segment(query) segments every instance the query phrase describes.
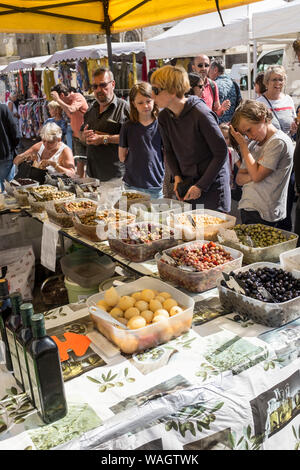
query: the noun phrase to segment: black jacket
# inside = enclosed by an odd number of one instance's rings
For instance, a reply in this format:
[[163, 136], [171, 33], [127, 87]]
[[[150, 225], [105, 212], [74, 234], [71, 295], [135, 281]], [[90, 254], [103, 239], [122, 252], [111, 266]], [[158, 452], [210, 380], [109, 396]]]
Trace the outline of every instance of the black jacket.
[[8, 108], [6, 104], [0, 104], [0, 160], [10, 159], [14, 158], [16, 146], [18, 145], [19, 140], [17, 136], [17, 129], [12, 114]]

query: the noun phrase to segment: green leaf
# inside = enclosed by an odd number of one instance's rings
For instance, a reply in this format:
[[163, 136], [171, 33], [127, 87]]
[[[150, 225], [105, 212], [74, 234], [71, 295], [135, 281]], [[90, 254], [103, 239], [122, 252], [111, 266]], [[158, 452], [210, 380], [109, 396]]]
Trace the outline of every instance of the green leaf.
[[251, 438], [251, 427], [249, 424], [246, 431], [247, 438], [250, 440]]
[[127, 377], [129, 371], [128, 368], [125, 368], [124, 372], [124, 376]]
[[269, 363], [265, 363], [264, 366], [264, 370], [267, 371], [268, 371], [269, 367]]
[[14, 395], [18, 395], [18, 392], [16, 388], [15, 387], [11, 387], [10, 392]]
[[228, 436], [230, 445], [232, 450], [233, 449], [235, 448], [235, 439], [233, 433], [229, 432]]
[[224, 404], [224, 402], [221, 402], [217, 404], [211, 411], [211, 413], [214, 413], [220, 409]]
[[130, 383], [131, 383], [135, 382], [135, 378], [127, 378], [126, 381]]
[[294, 426], [293, 424], [292, 427], [293, 433], [295, 438], [298, 439], [298, 438], [295, 427]]
[[121, 382], [117, 382], [115, 385], [119, 387], [123, 387], [125, 385]]
[[99, 387], [99, 392], [103, 393], [104, 392], [107, 390], [107, 386], [105, 385], [101, 385], [103, 386]]
[[239, 446], [244, 439], [244, 436], [242, 436], [239, 440], [236, 446], [237, 448]]
[[108, 381], [109, 380], [111, 376], [112, 370], [110, 370], [107, 376]]
[[207, 430], [211, 429], [210, 428], [210, 425], [207, 423], [203, 421], [198, 421], [202, 427], [206, 429]]
[[197, 428], [199, 432], [202, 432], [202, 428], [201, 425], [199, 421], [197, 421]]

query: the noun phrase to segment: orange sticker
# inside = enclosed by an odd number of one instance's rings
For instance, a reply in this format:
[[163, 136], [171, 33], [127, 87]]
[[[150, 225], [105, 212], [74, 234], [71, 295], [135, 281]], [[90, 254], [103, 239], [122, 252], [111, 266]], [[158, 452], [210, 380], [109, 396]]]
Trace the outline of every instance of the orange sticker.
[[73, 350], [76, 356], [80, 357], [84, 355], [88, 349], [91, 342], [92, 341], [88, 338], [86, 336], [70, 332], [67, 332], [63, 335], [66, 339], [66, 341], [61, 341], [55, 336], [50, 336], [55, 342], [58, 348], [61, 362], [68, 360], [69, 356], [68, 351]]

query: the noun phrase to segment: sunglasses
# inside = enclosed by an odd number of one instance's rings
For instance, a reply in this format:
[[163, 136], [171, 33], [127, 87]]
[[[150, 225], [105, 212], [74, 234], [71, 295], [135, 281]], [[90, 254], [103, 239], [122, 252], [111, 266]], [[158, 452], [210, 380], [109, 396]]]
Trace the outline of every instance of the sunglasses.
[[152, 90], [155, 95], [158, 96], [164, 89], [156, 87], [157, 86], [152, 86]]
[[106, 83], [105, 82], [103, 83], [98, 83], [100, 84], [93, 83], [92, 86], [93, 90], [97, 90], [99, 88], [106, 88], [112, 81], [112, 80]]
[[203, 84], [201, 85], [195, 85], [195, 87], [197, 87], [201, 89], [205, 86]]
[[205, 68], [203, 67], [208, 68], [209, 66], [209, 64], [207, 63], [200, 63], [195, 65], [199, 68]]

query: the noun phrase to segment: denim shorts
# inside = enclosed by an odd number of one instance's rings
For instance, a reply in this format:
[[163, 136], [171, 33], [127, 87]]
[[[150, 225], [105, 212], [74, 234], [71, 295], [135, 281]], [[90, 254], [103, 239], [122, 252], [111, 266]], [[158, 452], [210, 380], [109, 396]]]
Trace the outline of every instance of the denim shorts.
[[143, 192], [150, 195], [151, 197], [151, 199], [156, 199], [163, 198], [163, 188], [161, 187], [149, 189], [134, 187], [135, 186], [130, 186], [125, 183], [124, 184], [125, 190], [133, 190], [141, 192]]

